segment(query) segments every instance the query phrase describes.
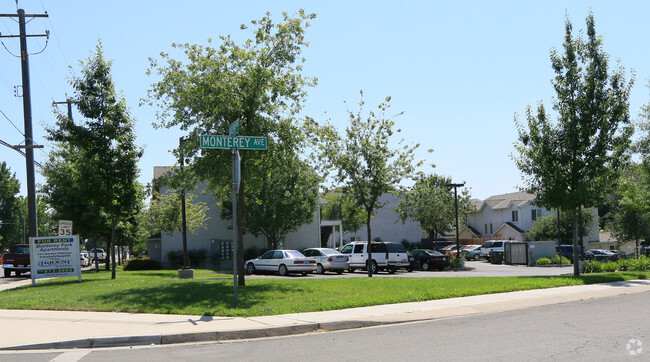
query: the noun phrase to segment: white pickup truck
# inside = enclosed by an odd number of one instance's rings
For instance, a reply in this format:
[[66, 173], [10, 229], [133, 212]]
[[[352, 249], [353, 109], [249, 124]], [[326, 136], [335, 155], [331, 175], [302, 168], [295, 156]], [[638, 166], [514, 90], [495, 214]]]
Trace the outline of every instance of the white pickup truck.
[[[107, 255], [104, 249], [98, 248], [96, 249], [97, 253], [97, 256], [96, 256], [100, 263], [101, 262], [105, 262], [107, 257]], [[95, 249], [92, 249], [88, 252], [90, 260], [93, 262], [95, 261]]]

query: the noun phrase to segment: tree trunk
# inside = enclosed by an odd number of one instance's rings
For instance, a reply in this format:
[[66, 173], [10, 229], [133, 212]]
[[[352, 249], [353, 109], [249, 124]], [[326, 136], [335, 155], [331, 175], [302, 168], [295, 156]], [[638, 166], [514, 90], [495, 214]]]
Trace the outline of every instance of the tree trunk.
[[371, 213], [367, 211], [367, 224], [366, 222], [367, 230], [367, 235], [368, 239], [367, 244], [367, 255], [368, 253], [367, 267], [368, 277], [372, 277], [372, 267], [371, 269], [372, 261], [372, 253], [371, 228], [370, 224], [371, 218]]
[[579, 244], [581, 252], [580, 255], [580, 260], [584, 260], [584, 253], [582, 252], [584, 249], [584, 239], [583, 241], [584, 236], [584, 232], [583, 211], [581, 206], [578, 213], [578, 217], [579, 237]]
[[105, 271], [110, 271], [110, 267], [111, 255], [110, 251], [112, 246], [112, 239], [113, 235], [112, 230], [111, 231], [107, 237], [107, 247], [105, 251], [106, 252], [105, 265]]
[[578, 239], [577, 213], [578, 212], [574, 209], [572, 212], [573, 235], [573, 247], [574, 253], [573, 257], [574, 267], [574, 276], [580, 276], [579, 264], [581, 251], [579, 250]]
[[[111, 275], [111, 279], [115, 279], [116, 277], [116, 268], [115, 251], [115, 247], [111, 246], [110, 250], [112, 270]], [[117, 219], [114, 216], [111, 222], [111, 243], [115, 245], [115, 232]]]

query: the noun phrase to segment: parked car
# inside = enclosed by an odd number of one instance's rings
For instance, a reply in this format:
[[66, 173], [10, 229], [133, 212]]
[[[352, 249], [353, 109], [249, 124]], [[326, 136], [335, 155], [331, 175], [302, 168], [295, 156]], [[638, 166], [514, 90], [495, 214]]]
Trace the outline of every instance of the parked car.
[[[103, 250], [105, 249], [97, 248], [97, 258], [99, 262], [105, 262], [107, 257], [106, 252]], [[94, 262], [95, 260], [95, 249], [91, 249], [89, 252], [89, 254], [91, 262]]]
[[461, 252], [461, 256], [468, 260], [474, 260], [478, 261], [480, 258], [481, 249], [481, 245], [468, 245], [463, 248]]
[[574, 248], [573, 250], [573, 245], [559, 245], [561, 246], [556, 246], [556, 251], [561, 257], [565, 257], [569, 259], [572, 263], [573, 261], [573, 254]]
[[428, 249], [416, 249], [409, 252], [413, 257], [412, 267], [426, 271], [436, 269], [442, 271], [446, 267], [450, 266], [450, 259], [445, 255], [437, 251], [432, 250]]
[[81, 252], [80, 253], [80, 264], [82, 267], [86, 267], [92, 264], [91, 263], [90, 257], [87, 251], [83, 251]]
[[617, 250], [607, 250], [610, 252], [617, 255], [618, 259], [629, 258], [630, 256], [630, 255], [624, 252]]
[[409, 259], [409, 255], [406, 249], [401, 243], [391, 242], [371, 242], [372, 259], [369, 264], [367, 251], [368, 243], [363, 241], [349, 243], [341, 249], [341, 253], [349, 256], [349, 261], [350, 265], [347, 271], [353, 272], [357, 269], [364, 269], [371, 268], [373, 274], [381, 270], [385, 270], [392, 274], [399, 268], [403, 268], [408, 271], [412, 271], [411, 265]]
[[277, 272], [284, 277], [290, 273], [300, 273], [303, 275], [316, 271], [316, 259], [306, 257], [297, 250], [269, 250], [259, 257], [255, 259], [247, 260], [244, 265], [248, 274], [253, 274], [257, 272]]
[[499, 251], [504, 252], [506, 243], [510, 243], [515, 241], [509, 240], [491, 240], [487, 241], [481, 245], [480, 257], [484, 258], [488, 261], [490, 261], [490, 251]]
[[303, 256], [315, 258], [317, 263], [316, 267], [316, 271], [318, 274], [322, 274], [326, 271], [335, 271], [338, 275], [349, 268], [349, 257], [334, 249], [328, 248], [309, 248], [302, 251]]
[[3, 267], [4, 277], [10, 277], [13, 271], [17, 277], [24, 273], [31, 272], [30, 263], [30, 251], [29, 244], [17, 244], [12, 248], [11, 252], [5, 253], [3, 256]]
[[619, 260], [617, 255], [606, 250], [600, 249], [589, 249], [585, 251], [585, 258], [589, 260], [596, 260], [605, 262], [608, 261], [615, 261]]

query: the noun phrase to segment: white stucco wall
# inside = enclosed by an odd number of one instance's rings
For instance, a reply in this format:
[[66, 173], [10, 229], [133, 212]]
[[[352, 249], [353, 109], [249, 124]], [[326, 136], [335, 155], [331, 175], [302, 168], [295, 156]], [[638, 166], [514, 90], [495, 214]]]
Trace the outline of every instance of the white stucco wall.
[[[380, 202], [388, 202], [385, 206], [379, 210], [375, 216], [371, 221], [371, 238], [374, 240], [379, 237], [382, 241], [394, 241], [399, 242], [406, 240], [411, 243], [417, 243], [421, 242], [421, 231], [419, 222], [408, 220], [403, 224], [400, 222], [398, 215], [394, 210], [398, 202], [398, 196], [391, 194], [386, 194], [380, 197]], [[352, 237], [357, 237], [361, 240], [367, 240], [367, 230], [365, 225], [354, 233], [345, 233], [343, 237], [344, 241], [350, 241]]]

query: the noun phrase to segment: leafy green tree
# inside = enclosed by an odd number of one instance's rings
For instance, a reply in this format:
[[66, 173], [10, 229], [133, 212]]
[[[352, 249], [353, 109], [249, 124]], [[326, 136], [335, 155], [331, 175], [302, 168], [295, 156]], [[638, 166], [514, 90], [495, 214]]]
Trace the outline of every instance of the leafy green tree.
[[[372, 240], [370, 222], [377, 211], [385, 205], [379, 198], [386, 193], [396, 192], [401, 181], [413, 173], [416, 166], [413, 161], [415, 149], [420, 145], [407, 146], [403, 144], [403, 140], [398, 141], [397, 149], [392, 148], [390, 144], [392, 136], [400, 130], [394, 130], [394, 118], [402, 113], [388, 117], [386, 114], [390, 107], [390, 97], [386, 98], [378, 107], [380, 114], [370, 111], [367, 117], [362, 116], [364, 103], [361, 91], [360, 110], [356, 113], [348, 110], [349, 123], [344, 136], [339, 135], [331, 126], [322, 129], [321, 135], [324, 141], [321, 145], [321, 149], [327, 161], [336, 170], [335, 181], [340, 184], [343, 192], [354, 201], [356, 206], [364, 209], [368, 243]], [[369, 266], [372, 258], [371, 250], [368, 254]], [[372, 277], [372, 269], [368, 267], [368, 276]]]
[[[536, 240], [556, 240], [558, 237], [558, 227], [557, 212], [555, 211], [547, 216], [538, 217], [533, 226], [526, 234], [529, 239]], [[573, 215], [568, 213], [560, 213], [560, 242], [562, 242], [569, 239], [573, 232]], [[578, 229], [582, 237], [592, 227], [593, 219], [593, 214], [587, 210], [583, 209], [582, 225]]]
[[[442, 232], [450, 229], [454, 226], [456, 216], [454, 191], [447, 186], [452, 182], [451, 178], [437, 175], [428, 175], [420, 174], [416, 180], [415, 184], [402, 193], [398, 204], [396, 210], [403, 224], [408, 218], [419, 222], [422, 230], [426, 233], [429, 238], [435, 238]], [[466, 218], [472, 207], [469, 190], [463, 189], [458, 198], [458, 205], [459, 225], [466, 224]]]
[[[221, 44], [217, 47], [186, 44], [173, 46], [184, 51], [189, 63], [173, 59], [167, 54], [161, 54], [162, 65], [152, 58], [149, 71], [162, 77], [149, 92], [149, 104], [159, 104], [161, 111], [158, 115], [161, 127], [179, 127], [190, 132], [188, 141], [184, 143], [184, 154], [191, 159], [190, 166], [200, 179], [207, 181], [209, 189], [222, 202], [227, 202], [231, 196], [231, 173], [223, 170], [230, 170], [232, 155], [229, 151], [210, 149], [200, 150], [199, 135], [228, 134], [228, 126], [235, 121], [240, 121], [240, 135], [267, 137], [268, 151], [241, 151], [241, 180], [237, 203], [238, 284], [245, 285], [243, 258], [243, 232], [246, 221], [244, 212], [249, 194], [259, 194], [259, 190], [253, 189], [251, 180], [257, 175], [264, 174], [266, 167], [260, 160], [266, 152], [272, 152], [278, 143], [297, 151], [304, 147], [305, 140], [303, 134], [294, 130], [301, 123], [297, 116], [306, 95], [305, 88], [315, 84], [317, 80], [302, 76], [302, 49], [308, 45], [304, 38], [305, 30], [315, 15], [306, 13], [301, 10], [293, 17], [284, 12], [282, 21], [276, 24], [268, 13], [259, 20], [252, 21], [252, 38], [239, 45], [228, 36], [220, 36]], [[282, 124], [291, 125], [292, 132], [284, 132]]]
[[[107, 250], [110, 262], [105, 265], [107, 270], [112, 266], [112, 278], [115, 278], [115, 258], [113, 245], [116, 240], [116, 230], [120, 222], [128, 222], [138, 211], [139, 200], [142, 196], [142, 189], [136, 181], [139, 173], [137, 163], [142, 155], [142, 150], [135, 145], [134, 122], [129, 113], [125, 101], [116, 91], [111, 75], [111, 63], [104, 59], [102, 48], [100, 43], [95, 52], [86, 62], [82, 62], [81, 76], [73, 77], [71, 83], [76, 92], [72, 100], [84, 118], [78, 125], [68, 117], [58, 117], [56, 128], [49, 130], [49, 139], [62, 144], [61, 148], [65, 150], [59, 163], [63, 163], [65, 168], [71, 165], [85, 164], [76, 183], [70, 188], [76, 191], [85, 187], [88, 191], [86, 203], [95, 208], [94, 215], [104, 214], [111, 230], [107, 238]], [[74, 150], [78, 152], [79, 159], [66, 159]], [[83, 187], [77, 183], [87, 183]]]
[[[630, 124], [628, 98], [633, 79], [626, 83], [624, 69], [620, 66], [610, 73], [608, 69], [608, 56], [602, 48], [602, 38], [596, 35], [594, 18], [591, 12], [586, 19], [587, 38], [573, 36], [572, 25], [567, 17], [565, 25], [564, 54], [559, 54], [554, 48], [551, 52], [551, 62], [556, 75], [552, 82], [557, 95], [554, 101], [554, 109], [557, 113], [557, 122], [552, 122], [541, 102], [535, 114], [528, 106], [526, 113], [527, 127], [523, 125], [515, 118], [519, 136], [515, 147], [519, 155], [513, 159], [525, 177], [527, 191], [536, 195], [537, 202], [543, 206], [572, 213], [573, 219], [574, 248], [578, 249], [578, 213], [584, 207], [593, 207], [601, 195], [610, 192], [618, 177], [618, 172], [627, 160], [627, 153], [633, 128]], [[574, 275], [580, 274], [577, 259], [574, 265]]]
[[14, 245], [24, 242], [23, 235], [23, 224], [24, 220], [20, 218], [19, 211], [19, 199], [18, 195], [20, 191], [20, 183], [13, 172], [13, 175], [4, 160], [0, 165], [0, 241], [1, 249], [9, 249]]
[[619, 242], [635, 241], [636, 246], [635, 251], [637, 258], [638, 256], [640, 239], [641, 240], [650, 235], [650, 206], [647, 201], [650, 200], [650, 176], [644, 172], [641, 165], [634, 165], [625, 172], [622, 176], [615, 192], [617, 201], [611, 213], [611, 220], [608, 227], [616, 237]]
[[[170, 235], [173, 233], [182, 231], [181, 200], [178, 195], [178, 190], [169, 189], [163, 194], [154, 191], [153, 195], [148, 207], [142, 211], [143, 219], [140, 221], [148, 231], [149, 236], [158, 231], [163, 231]], [[195, 234], [202, 228], [207, 230], [206, 222], [209, 218], [205, 216], [208, 208], [205, 202], [191, 202], [197, 196], [189, 193], [186, 197], [186, 223], [188, 232]]]
[[366, 217], [364, 209], [356, 205], [355, 200], [351, 198], [349, 194], [340, 190], [336, 190], [324, 195], [326, 202], [322, 206], [322, 214], [325, 219], [332, 220], [341, 220], [342, 233], [355, 232], [361, 228], [365, 223], [365, 219]]

